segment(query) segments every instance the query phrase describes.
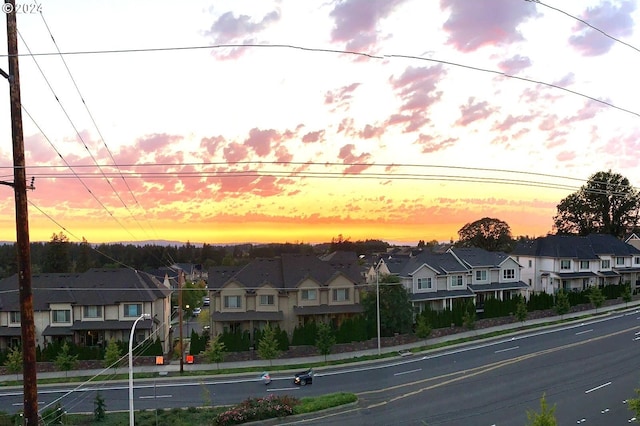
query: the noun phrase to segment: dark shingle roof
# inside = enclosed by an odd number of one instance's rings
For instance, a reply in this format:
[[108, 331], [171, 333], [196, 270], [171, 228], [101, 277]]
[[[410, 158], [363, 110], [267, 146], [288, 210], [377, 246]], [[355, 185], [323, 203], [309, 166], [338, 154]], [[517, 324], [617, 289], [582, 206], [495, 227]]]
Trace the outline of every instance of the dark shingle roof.
[[634, 255], [640, 255], [640, 250], [622, 241], [611, 235], [601, 234], [591, 234], [587, 236], [559, 235], [552, 235], [538, 238], [532, 241], [518, 243], [512, 253], [514, 255], [542, 257], [563, 258], [571, 258], [581, 260], [599, 259], [599, 255], [627, 256]]
[[504, 260], [508, 258], [507, 254], [503, 252], [492, 252], [479, 248], [471, 247], [469, 248], [451, 248], [450, 251], [467, 265], [472, 268], [477, 267], [499, 267]]
[[[78, 305], [110, 305], [125, 301], [138, 302], [150, 302], [170, 295], [170, 290], [165, 288], [160, 282], [149, 274], [125, 268], [118, 269], [93, 269], [81, 274], [56, 273], [32, 275], [33, 302], [35, 311], [44, 311], [49, 309], [49, 305], [53, 303], [68, 303]], [[0, 280], [0, 311], [19, 311], [20, 307], [17, 275]]]
[[[278, 289], [295, 289], [303, 281], [308, 278], [314, 280], [321, 285], [326, 285], [340, 273], [355, 283], [360, 283], [360, 273], [356, 255], [334, 258], [324, 261], [314, 255], [308, 254], [283, 254], [279, 257], [256, 259], [243, 267], [213, 267], [208, 272], [208, 284], [210, 289], [219, 289], [232, 280], [247, 288], [254, 289], [266, 285], [270, 285]], [[349, 264], [349, 257], [354, 262]]]
[[445, 275], [449, 273], [460, 272], [467, 272], [468, 268], [463, 265], [450, 253], [433, 253], [424, 251], [417, 256], [410, 259], [403, 267], [400, 273], [401, 276], [409, 276], [412, 274], [423, 265], [427, 265], [436, 271], [439, 275]]

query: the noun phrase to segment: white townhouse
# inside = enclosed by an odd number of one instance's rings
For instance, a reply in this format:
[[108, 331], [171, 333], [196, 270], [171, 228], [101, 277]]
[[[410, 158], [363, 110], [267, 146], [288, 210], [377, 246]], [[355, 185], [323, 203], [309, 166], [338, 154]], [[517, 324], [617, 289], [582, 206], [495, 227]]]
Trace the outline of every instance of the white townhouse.
[[585, 236], [563, 235], [551, 235], [526, 242], [519, 242], [512, 254], [523, 267], [521, 278], [531, 286], [533, 291], [553, 294], [561, 288], [567, 291], [581, 291], [595, 285], [602, 286], [629, 283], [635, 292], [640, 286], [640, 250], [610, 235], [600, 234], [592, 234]]

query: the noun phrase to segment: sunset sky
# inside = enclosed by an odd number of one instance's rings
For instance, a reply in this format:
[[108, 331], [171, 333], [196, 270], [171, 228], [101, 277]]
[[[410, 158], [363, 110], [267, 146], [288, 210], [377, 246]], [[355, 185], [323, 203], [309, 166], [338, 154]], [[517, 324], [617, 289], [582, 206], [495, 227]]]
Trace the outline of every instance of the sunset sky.
[[[640, 184], [640, 97], [637, 90], [640, 65], [640, 37], [634, 26], [640, 19], [636, 1], [415, 0], [277, 1], [42, 0], [40, 13], [18, 13], [20, 66], [27, 178], [35, 177], [35, 190], [29, 192], [30, 241], [48, 241], [54, 233], [64, 232], [73, 243], [85, 238], [91, 243], [160, 240], [215, 244], [247, 242], [327, 242], [340, 234], [353, 241], [371, 238], [413, 245], [419, 240], [449, 241], [467, 223], [488, 216], [507, 221], [514, 235], [541, 236], [552, 230], [552, 218], [561, 199], [578, 189], [594, 172], [611, 169]], [[0, 180], [13, 180], [8, 83], [0, 81]], [[14, 197], [11, 188], [3, 185], [5, 196], [0, 203], [0, 241], [15, 241]], [[1, 69], [7, 70], [5, 24], [0, 31]]]

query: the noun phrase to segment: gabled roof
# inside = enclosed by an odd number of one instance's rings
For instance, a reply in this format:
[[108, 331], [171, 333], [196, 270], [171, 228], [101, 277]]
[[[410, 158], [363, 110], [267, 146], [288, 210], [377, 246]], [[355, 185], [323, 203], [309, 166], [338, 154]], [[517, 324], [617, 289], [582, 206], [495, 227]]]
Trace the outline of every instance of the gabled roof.
[[[33, 296], [34, 311], [44, 311], [49, 310], [49, 305], [57, 303], [66, 303], [83, 306], [90, 305], [111, 305], [123, 302], [150, 302], [166, 297], [170, 294], [170, 290], [164, 287], [161, 282], [149, 274], [126, 268], [114, 269], [96, 269], [79, 274], [59, 273], [35, 274], [31, 277]], [[0, 311], [19, 311], [20, 307], [17, 274], [10, 277], [0, 280]]]
[[410, 259], [408, 261], [403, 267], [400, 273], [401, 276], [410, 276], [421, 267], [425, 265], [436, 271], [437, 274], [442, 275], [459, 272], [468, 272], [468, 268], [462, 264], [450, 253], [433, 253], [425, 251]]
[[247, 288], [255, 289], [265, 284], [269, 284], [278, 289], [295, 289], [304, 280], [311, 279], [322, 285], [326, 285], [338, 275], [342, 275], [355, 283], [361, 282], [360, 273], [357, 261], [357, 257], [354, 252], [353, 256], [344, 256], [329, 259], [325, 261], [312, 254], [283, 254], [279, 257], [256, 259], [241, 268], [223, 267], [215, 267], [210, 269], [208, 273], [208, 284], [210, 289], [219, 289], [232, 280]]
[[579, 260], [587, 260], [598, 259], [602, 255], [625, 256], [640, 255], [640, 250], [622, 241], [611, 235], [601, 234], [591, 234], [587, 236], [561, 235], [550, 235], [545, 237], [541, 237], [529, 242], [519, 242], [512, 253], [513, 255], [543, 257], [560, 258], [571, 258]]
[[448, 250], [452, 253], [469, 268], [499, 268], [502, 263], [510, 257], [505, 252], [492, 252], [479, 248], [474, 247], [462, 248], [453, 247]]

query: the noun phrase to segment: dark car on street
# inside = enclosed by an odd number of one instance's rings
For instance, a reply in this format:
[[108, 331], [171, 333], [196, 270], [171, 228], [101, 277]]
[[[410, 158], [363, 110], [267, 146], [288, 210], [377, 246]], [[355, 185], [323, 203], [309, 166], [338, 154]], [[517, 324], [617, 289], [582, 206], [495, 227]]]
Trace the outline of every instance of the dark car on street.
[[313, 380], [313, 376], [314, 374], [313, 369], [308, 369], [308, 370], [295, 374], [293, 383], [296, 385], [304, 386], [307, 384], [312, 384]]

